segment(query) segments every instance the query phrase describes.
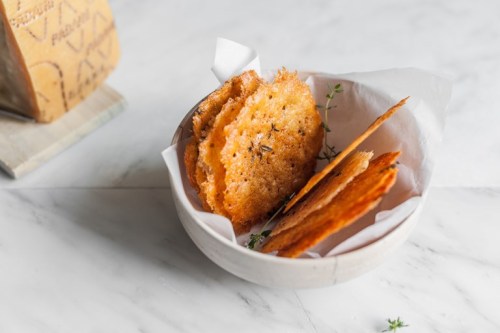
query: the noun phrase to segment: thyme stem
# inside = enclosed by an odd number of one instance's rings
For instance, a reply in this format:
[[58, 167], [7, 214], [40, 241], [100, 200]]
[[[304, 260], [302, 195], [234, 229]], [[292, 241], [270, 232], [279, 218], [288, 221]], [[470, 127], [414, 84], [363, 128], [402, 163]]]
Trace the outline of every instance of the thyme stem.
[[246, 246], [250, 249], [254, 249], [256, 244], [263, 242], [266, 237], [271, 233], [271, 229], [266, 229], [269, 224], [283, 211], [290, 200], [294, 197], [295, 193], [292, 193], [292, 194], [288, 196], [284, 199], [282, 204], [266, 222], [261, 228], [259, 233], [255, 234], [251, 234], [248, 242]]
[[331, 110], [330, 103], [334, 98], [336, 94], [343, 92], [343, 88], [340, 83], [339, 83], [332, 87], [328, 84], [329, 91], [326, 97], [326, 103], [324, 107], [324, 120], [323, 124], [324, 132], [324, 148], [323, 155], [318, 156], [318, 159], [325, 159], [329, 162], [339, 154], [336, 151], [334, 146], [328, 146], [328, 135], [331, 131], [328, 125], [328, 115], [330, 108]]

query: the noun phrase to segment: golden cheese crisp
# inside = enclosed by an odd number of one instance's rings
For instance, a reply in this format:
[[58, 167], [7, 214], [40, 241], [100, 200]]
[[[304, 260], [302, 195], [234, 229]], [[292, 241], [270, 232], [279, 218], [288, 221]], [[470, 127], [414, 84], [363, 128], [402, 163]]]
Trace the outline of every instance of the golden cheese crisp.
[[244, 94], [247, 90], [246, 86], [249, 82], [258, 77], [255, 71], [251, 70], [243, 73], [228, 80], [218, 89], [205, 98], [198, 107], [193, 116], [193, 135], [196, 142], [200, 142], [206, 138], [214, 122], [216, 117], [228, 101]]
[[221, 152], [221, 160], [226, 171], [225, 178], [224, 207], [230, 218], [237, 234], [247, 231], [253, 225], [260, 222], [281, 203], [283, 199], [303, 186], [313, 173], [319, 151], [322, 145], [323, 131], [319, 114], [316, 109], [315, 102], [308, 86], [298, 78], [297, 74], [284, 70], [279, 71], [273, 83], [263, 83], [252, 96], [247, 99], [244, 106], [234, 121], [225, 127], [226, 143]]
[[226, 188], [225, 183], [225, 168], [221, 161], [221, 151], [226, 143], [226, 138], [224, 129], [229, 123], [233, 122], [243, 107], [247, 98], [255, 92], [262, 82], [255, 72], [251, 71], [243, 74], [238, 77], [240, 81], [239, 86], [239, 94], [229, 99], [223, 106], [221, 110], [217, 115], [210, 130], [207, 134], [206, 139], [202, 140], [199, 145], [199, 156], [198, 161], [200, 168], [204, 171], [206, 180], [199, 185], [206, 201], [214, 213], [227, 216], [223, 203], [224, 197], [223, 195]]
[[314, 175], [300, 191], [286, 206], [285, 211], [286, 212], [305, 195], [328, 174], [347, 156], [355, 149], [384, 123], [388, 119], [393, 115], [405, 104], [409, 97], [406, 97], [388, 110], [382, 115], [377, 118], [367, 129], [367, 130], [358, 137], [347, 147], [331, 162], [322, 170]]
[[[215, 202], [214, 185], [212, 162], [214, 155], [219, 153], [215, 151], [214, 136], [212, 133], [212, 128], [220, 112], [229, 104], [235, 105], [235, 101], [239, 101], [243, 100], [254, 91], [260, 83], [260, 79], [254, 70], [243, 73], [230, 79], [220, 88], [212, 93], [200, 103], [193, 116], [193, 136], [190, 143], [187, 145], [184, 157], [187, 173], [193, 187], [197, 190], [204, 209], [210, 211], [214, 211]], [[207, 144], [204, 143], [209, 136], [211, 141]], [[218, 128], [215, 133], [219, 133], [222, 129]], [[220, 120], [217, 127], [221, 127]], [[222, 148], [218, 146], [218, 151]], [[217, 213], [221, 213], [220, 209]]]
[[331, 173], [321, 181], [315, 190], [310, 192], [307, 196], [290, 210], [281, 220], [272, 231], [270, 237], [275, 237], [280, 233], [299, 224], [309, 215], [313, 212], [320, 209], [326, 205], [353, 180], [356, 176], [365, 171], [369, 164], [369, 160], [373, 157], [373, 152], [354, 152], [339, 165], [333, 169]]
[[351, 224], [370, 210], [376, 207], [384, 195], [395, 183], [397, 172], [395, 165], [399, 152], [385, 153], [371, 162], [366, 171], [360, 174], [324, 207], [312, 213], [301, 223], [280, 233], [275, 237], [271, 237], [264, 245], [261, 251], [266, 252], [278, 251], [278, 256], [294, 258], [299, 256], [305, 251], [323, 240], [333, 233]]
[[107, 77], [117, 64], [120, 54], [117, 35], [111, 10], [106, 0], [80, 1], [56, 0], [0, 0], [0, 107], [21, 115], [28, 116], [40, 122], [50, 122], [60, 117], [92, 93]]
[[196, 180], [196, 166], [198, 158], [198, 148], [195, 140], [189, 140], [186, 146], [184, 156], [184, 161], [188, 178], [192, 186], [199, 192], [199, 186]]

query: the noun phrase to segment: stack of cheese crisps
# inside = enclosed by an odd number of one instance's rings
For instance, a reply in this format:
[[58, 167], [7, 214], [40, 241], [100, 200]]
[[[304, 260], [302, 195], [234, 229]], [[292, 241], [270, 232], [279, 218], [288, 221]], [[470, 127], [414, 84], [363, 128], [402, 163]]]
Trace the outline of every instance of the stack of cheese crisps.
[[118, 63], [119, 53], [118, 41], [113, 18], [107, 0], [79, 1], [57, 0], [0, 0], [0, 109], [34, 119], [39, 122], [50, 122], [60, 117], [92, 93], [105, 79]]
[[322, 145], [323, 131], [319, 114], [309, 87], [299, 79], [296, 73], [290, 73], [284, 69], [278, 72], [273, 82], [263, 82], [254, 71], [249, 71], [229, 80], [219, 89], [210, 95], [200, 104], [193, 117], [193, 137], [185, 151], [185, 163], [190, 181], [197, 190], [205, 210], [229, 217], [237, 234], [247, 231], [254, 225], [268, 219], [268, 214], [280, 206], [284, 198], [302, 187], [314, 172], [317, 157]]
[[273, 231], [262, 249], [263, 253], [277, 251], [279, 256], [290, 257], [297, 257], [309, 248], [317, 244], [330, 235], [349, 225], [369, 211], [377, 206], [383, 196], [395, 183], [397, 172], [395, 165], [399, 152], [384, 154], [368, 163], [371, 153], [361, 152], [356, 152], [347, 160], [345, 164], [339, 167], [342, 171], [330, 173], [307, 198], [288, 212]]
[[[313, 171], [323, 143], [323, 135], [327, 127], [323, 125], [309, 88], [298, 76], [283, 69], [278, 72], [272, 83], [263, 82], [252, 70], [231, 79], [201, 102], [193, 116], [193, 136], [185, 150], [185, 164], [191, 184], [196, 188], [204, 208], [208, 211], [228, 217], [232, 222], [236, 235], [246, 232], [254, 225], [275, 216], [272, 212], [281, 211], [285, 213], [272, 231], [255, 235], [261, 243], [268, 234], [268, 239], [261, 245], [261, 251], [291, 258], [297, 257], [332, 234], [351, 224], [376, 206], [395, 183], [397, 175], [396, 161], [401, 152], [388, 152], [373, 159], [373, 152], [354, 151], [359, 145], [405, 104], [407, 98], [402, 100], [378, 118], [358, 137], [332, 160], [323, 170], [313, 176]], [[283, 200], [288, 197], [293, 197], [285, 208]]]
[[396, 161], [401, 152], [393, 152], [385, 153], [370, 162], [373, 153], [354, 151], [361, 143], [398, 110], [406, 103], [406, 97], [373, 122], [364, 133], [359, 136], [322, 170], [312, 177], [306, 185], [287, 205], [284, 216], [273, 230], [261, 250], [267, 253], [276, 251], [278, 256], [289, 257], [297, 257], [310, 248], [318, 244], [332, 234], [351, 224], [378, 205], [384, 194], [388, 192], [395, 182], [397, 174]]

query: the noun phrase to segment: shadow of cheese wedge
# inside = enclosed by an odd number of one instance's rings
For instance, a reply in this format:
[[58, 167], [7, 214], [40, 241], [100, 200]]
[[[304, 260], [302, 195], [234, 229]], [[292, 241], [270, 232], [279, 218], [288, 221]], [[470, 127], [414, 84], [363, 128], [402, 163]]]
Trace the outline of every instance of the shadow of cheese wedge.
[[106, 0], [82, 1], [56, 0], [22, 0], [12, 1], [0, 0], [0, 78], [0, 108], [15, 113], [32, 118], [39, 122], [50, 122], [58, 118], [78, 104], [100, 86], [117, 64], [120, 54], [117, 36], [111, 10]]

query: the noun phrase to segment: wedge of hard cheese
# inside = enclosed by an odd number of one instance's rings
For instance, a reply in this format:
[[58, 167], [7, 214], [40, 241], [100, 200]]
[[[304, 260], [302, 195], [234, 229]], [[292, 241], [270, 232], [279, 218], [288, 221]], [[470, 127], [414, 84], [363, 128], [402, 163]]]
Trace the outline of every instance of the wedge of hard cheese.
[[105, 79], [117, 64], [119, 57], [119, 46], [114, 22], [110, 8], [106, 0], [0, 0], [0, 109], [32, 118], [39, 122], [50, 122], [60, 117], [92, 93]]

